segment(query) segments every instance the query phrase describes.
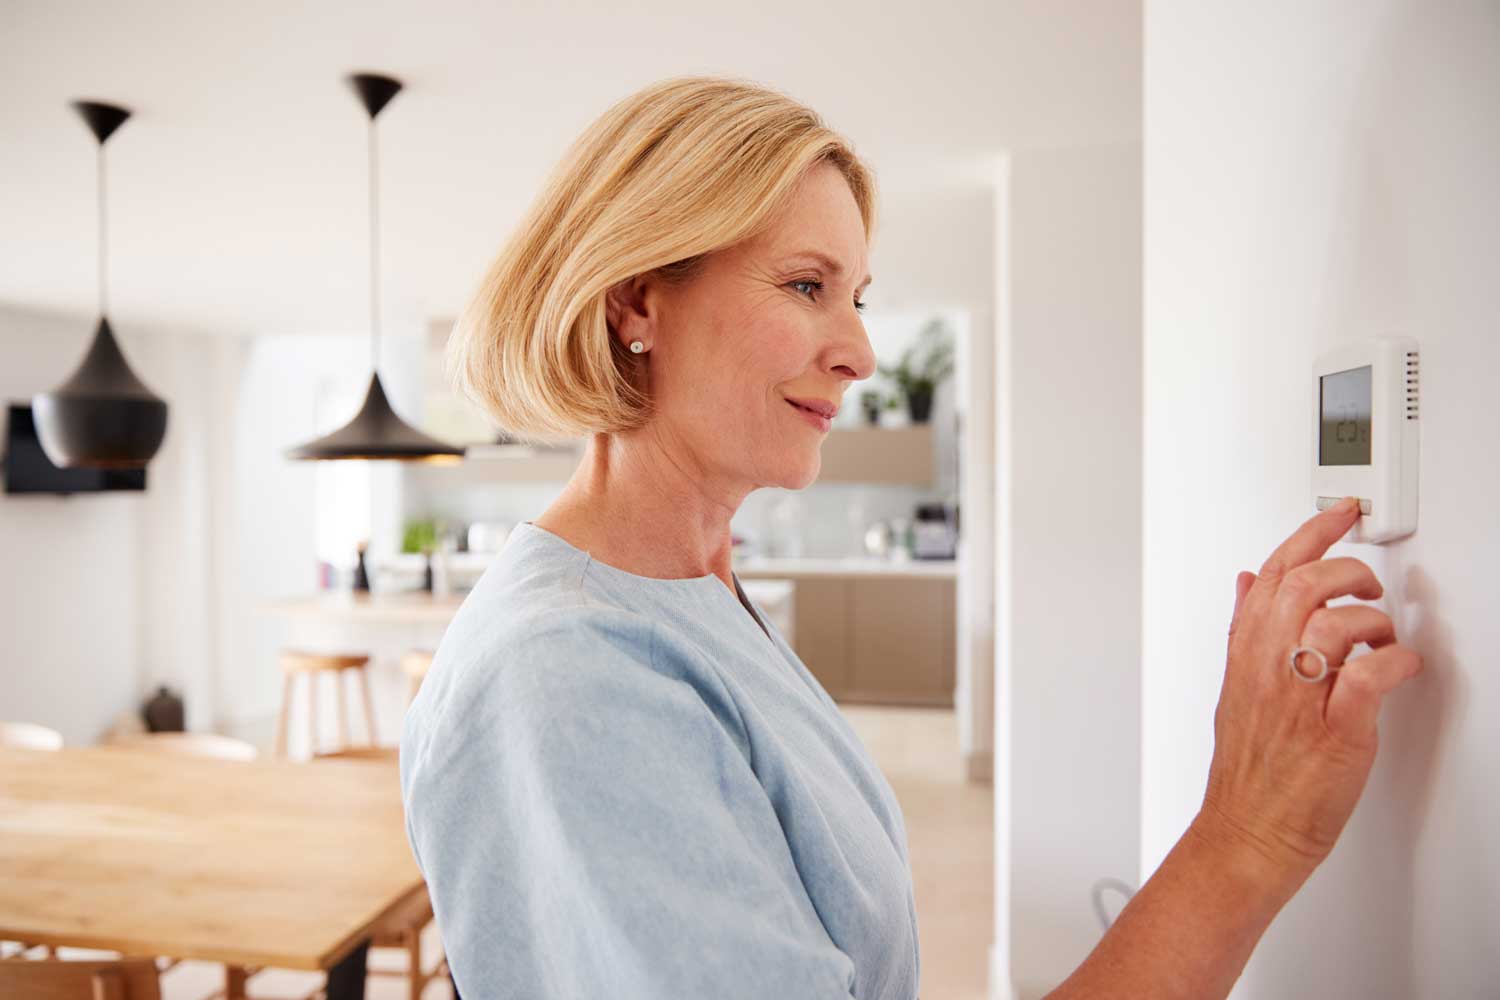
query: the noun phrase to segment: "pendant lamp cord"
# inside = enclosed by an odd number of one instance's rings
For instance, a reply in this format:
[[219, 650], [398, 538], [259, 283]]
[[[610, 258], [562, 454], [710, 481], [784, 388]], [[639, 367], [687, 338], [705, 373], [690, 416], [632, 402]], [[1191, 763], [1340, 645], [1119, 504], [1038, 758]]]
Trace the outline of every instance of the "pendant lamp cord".
[[375, 119], [372, 115], [369, 124], [369, 135], [370, 259], [370, 288], [372, 371], [378, 372], [380, 329], [380, 307], [378, 197], [378, 149], [376, 139]]
[[97, 161], [98, 213], [98, 281], [99, 313], [102, 319], [107, 316], [107, 224], [106, 201], [106, 178], [104, 145], [101, 140], [98, 147]]

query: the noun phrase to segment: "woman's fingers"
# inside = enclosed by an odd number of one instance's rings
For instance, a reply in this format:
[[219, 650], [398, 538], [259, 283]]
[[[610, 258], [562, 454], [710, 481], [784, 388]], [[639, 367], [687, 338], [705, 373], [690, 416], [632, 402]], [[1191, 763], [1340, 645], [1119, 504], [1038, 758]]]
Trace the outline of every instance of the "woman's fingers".
[[1318, 513], [1307, 520], [1270, 555], [1260, 570], [1259, 579], [1274, 585], [1279, 584], [1282, 578], [1299, 566], [1322, 558], [1329, 547], [1345, 535], [1360, 515], [1357, 503], [1351, 505], [1347, 498], [1339, 504]]
[[1257, 578], [1255, 574], [1247, 571], [1242, 571], [1237, 574], [1236, 583], [1236, 594], [1235, 603], [1229, 628], [1229, 635], [1233, 635], [1240, 619], [1240, 613], [1245, 600]]
[[1408, 647], [1393, 643], [1347, 662], [1337, 675], [1325, 709], [1324, 718], [1329, 733], [1343, 744], [1365, 750], [1372, 749], [1376, 741], [1379, 709], [1385, 694], [1423, 670], [1423, 659], [1418, 652]]
[[1342, 605], [1337, 607], [1316, 609], [1309, 618], [1297, 645], [1316, 649], [1323, 653], [1330, 667], [1337, 667], [1345, 663], [1354, 646], [1362, 642], [1373, 648], [1383, 647], [1395, 642], [1394, 624], [1389, 616], [1377, 608], [1367, 605]]
[[1284, 635], [1298, 635], [1307, 619], [1328, 601], [1342, 596], [1353, 596], [1362, 600], [1375, 600], [1383, 595], [1383, 588], [1373, 571], [1366, 563], [1350, 556], [1324, 559], [1297, 567], [1285, 575], [1276, 591], [1272, 621], [1275, 632]]
[[[1259, 574], [1239, 573], [1224, 683], [1215, 717], [1215, 748], [1205, 800], [1215, 815], [1229, 818], [1236, 829], [1248, 832], [1286, 867], [1290, 884], [1299, 885], [1333, 845], [1358, 800], [1375, 756], [1377, 715], [1383, 695], [1420, 669], [1420, 656], [1397, 643], [1391, 618], [1376, 607], [1351, 602], [1329, 607], [1328, 602], [1343, 596], [1372, 601], [1384, 593], [1371, 567], [1355, 558], [1324, 558], [1328, 548], [1343, 537], [1358, 516], [1358, 508], [1346, 504], [1309, 518], [1265, 561]], [[1336, 670], [1312, 685], [1289, 676], [1288, 654], [1299, 645], [1318, 650]], [[1367, 643], [1374, 651], [1349, 659], [1354, 646]]]

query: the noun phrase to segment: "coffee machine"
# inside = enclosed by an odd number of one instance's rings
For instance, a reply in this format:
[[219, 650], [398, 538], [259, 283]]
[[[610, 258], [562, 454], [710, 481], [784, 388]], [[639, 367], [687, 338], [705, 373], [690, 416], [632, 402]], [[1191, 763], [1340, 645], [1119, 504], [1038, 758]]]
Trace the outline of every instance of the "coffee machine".
[[917, 504], [915, 510], [915, 519], [911, 527], [912, 557], [918, 559], [955, 559], [958, 533], [958, 506], [939, 502]]

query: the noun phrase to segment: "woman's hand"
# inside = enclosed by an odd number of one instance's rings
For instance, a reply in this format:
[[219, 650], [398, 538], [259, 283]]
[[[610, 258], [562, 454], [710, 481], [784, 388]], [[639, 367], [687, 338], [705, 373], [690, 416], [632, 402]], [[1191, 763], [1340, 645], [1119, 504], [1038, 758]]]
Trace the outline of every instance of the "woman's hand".
[[[1321, 558], [1358, 518], [1358, 504], [1347, 500], [1310, 518], [1269, 557], [1258, 574], [1239, 573], [1235, 609], [1229, 631], [1227, 667], [1215, 719], [1215, 747], [1203, 806], [1193, 826], [1206, 845], [1258, 859], [1288, 898], [1329, 853], [1357, 803], [1376, 755], [1378, 714], [1384, 695], [1422, 670], [1422, 658], [1415, 650], [1398, 644], [1391, 618], [1371, 605], [1324, 606], [1327, 601], [1349, 594], [1364, 601], [1380, 598], [1384, 590], [1368, 565], [1354, 558]], [[1315, 648], [1327, 656], [1327, 679], [1310, 684], [1293, 676], [1288, 655], [1298, 646]], [[1306, 675], [1317, 675], [1317, 658], [1304, 653], [1297, 664]], [[1350, 660], [1351, 649], [1363, 641], [1373, 651]]]
[[[1206, 794], [1198, 816], [1077, 971], [1049, 996], [1049, 1000], [1151, 997], [1155, 1000], [1200, 1000], [1227, 997], [1264, 930], [1333, 846], [1362, 792], [1377, 749], [1377, 714], [1385, 694], [1422, 669], [1422, 659], [1414, 650], [1398, 645], [1390, 617], [1369, 605], [1324, 606], [1328, 600], [1347, 595], [1371, 601], [1384, 593], [1370, 568], [1358, 559], [1321, 557], [1355, 523], [1359, 507], [1346, 501], [1309, 519], [1272, 554], [1258, 574], [1239, 573], [1224, 682], [1215, 719], [1216, 742]], [[1291, 675], [1290, 652], [1299, 646], [1320, 650], [1330, 667], [1327, 677], [1310, 684]], [[1305, 676], [1317, 674], [1316, 658], [1304, 654], [1301, 666]], [[1348, 661], [1353, 645], [1364, 642], [1374, 651]]]

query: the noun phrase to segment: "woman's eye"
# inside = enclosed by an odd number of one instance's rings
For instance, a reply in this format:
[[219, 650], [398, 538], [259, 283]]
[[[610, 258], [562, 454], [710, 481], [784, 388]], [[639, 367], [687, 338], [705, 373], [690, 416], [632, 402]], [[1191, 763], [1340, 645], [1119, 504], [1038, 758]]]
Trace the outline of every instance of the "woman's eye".
[[[821, 291], [824, 287], [821, 281], [808, 279], [792, 281], [788, 283], [790, 287], [806, 286], [814, 291], [807, 292], [800, 292], [810, 298], [815, 297], [815, 291]], [[863, 312], [866, 306], [865, 302], [855, 300], [853, 304], [857, 311]]]

